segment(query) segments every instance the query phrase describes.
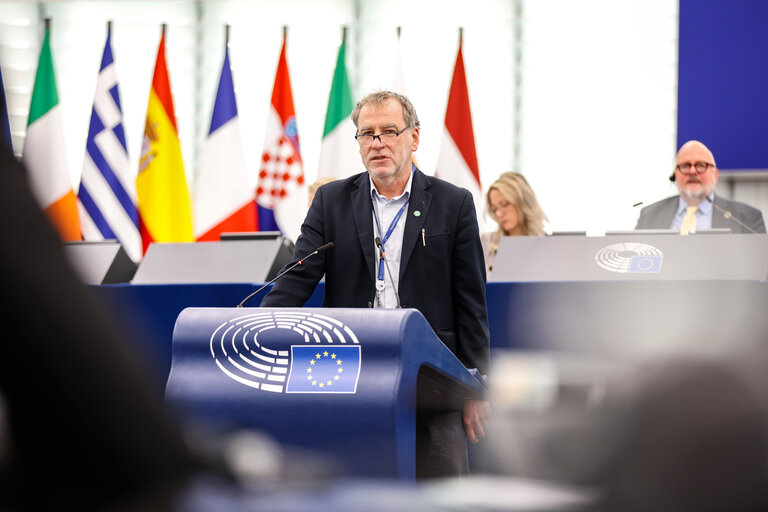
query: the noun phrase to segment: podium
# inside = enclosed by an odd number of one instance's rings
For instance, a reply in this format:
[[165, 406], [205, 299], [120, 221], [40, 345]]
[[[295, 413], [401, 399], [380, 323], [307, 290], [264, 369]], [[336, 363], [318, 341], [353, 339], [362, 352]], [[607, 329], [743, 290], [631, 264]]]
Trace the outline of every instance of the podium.
[[503, 237], [500, 242], [489, 282], [597, 281], [702, 280], [765, 280], [768, 275], [768, 234], [700, 234], [685, 236], [670, 234], [657, 234], [638, 231], [601, 237], [583, 236], [521, 237]]
[[684, 236], [639, 231], [603, 236], [504, 237], [500, 242], [486, 294], [492, 348], [585, 351], [602, 353], [650, 355], [683, 351], [697, 354], [735, 346], [743, 347], [762, 343], [768, 328], [764, 313], [768, 304], [768, 235], [715, 233]]
[[173, 332], [171, 369], [166, 388], [166, 402], [177, 411], [182, 420], [222, 433], [245, 429], [260, 430], [281, 444], [309, 451], [328, 460], [343, 475], [415, 479], [416, 413], [461, 410], [464, 399], [481, 397], [484, 387], [437, 337], [422, 315], [415, 309], [388, 310], [320, 308], [186, 308], [179, 315]]

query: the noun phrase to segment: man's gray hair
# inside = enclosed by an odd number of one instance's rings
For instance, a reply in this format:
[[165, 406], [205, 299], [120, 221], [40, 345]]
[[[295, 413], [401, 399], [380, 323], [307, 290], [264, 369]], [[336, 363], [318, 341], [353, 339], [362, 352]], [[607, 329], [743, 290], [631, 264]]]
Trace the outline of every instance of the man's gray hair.
[[404, 120], [407, 128], [419, 127], [420, 125], [415, 109], [409, 99], [403, 95], [395, 92], [384, 90], [380, 90], [366, 96], [357, 103], [351, 115], [351, 118], [357, 129], [361, 109], [366, 105], [372, 104], [375, 105], [380, 105], [391, 99], [398, 101], [402, 107]]

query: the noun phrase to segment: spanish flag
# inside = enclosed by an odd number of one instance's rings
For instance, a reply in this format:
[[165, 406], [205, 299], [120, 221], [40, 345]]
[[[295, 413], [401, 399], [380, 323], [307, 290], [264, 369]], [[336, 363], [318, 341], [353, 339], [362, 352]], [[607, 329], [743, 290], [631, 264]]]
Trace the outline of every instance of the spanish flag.
[[149, 99], [137, 183], [138, 209], [143, 251], [153, 242], [179, 242], [194, 241], [189, 194], [184, 169], [165, 55], [165, 26], [163, 26]]

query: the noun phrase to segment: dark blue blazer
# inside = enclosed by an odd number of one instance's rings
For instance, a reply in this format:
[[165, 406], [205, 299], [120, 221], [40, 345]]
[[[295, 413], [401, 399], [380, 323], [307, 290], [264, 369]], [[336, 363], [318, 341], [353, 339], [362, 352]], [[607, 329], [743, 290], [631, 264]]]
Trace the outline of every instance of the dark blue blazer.
[[[420, 311], [446, 346], [469, 368], [476, 368], [486, 375], [489, 364], [489, 332], [485, 294], [485, 268], [474, 203], [470, 192], [437, 178], [427, 176], [417, 169], [414, 173], [404, 233], [399, 278], [399, 294], [402, 308], [415, 308]], [[376, 259], [369, 174], [364, 172], [358, 175], [332, 182], [319, 188], [303, 224], [295, 248], [295, 258], [302, 258], [327, 242], [334, 242], [334, 247], [311, 258], [279, 280], [261, 304], [266, 307], [301, 307], [308, 299], [321, 279], [325, 274], [325, 292], [323, 303], [324, 307], [369, 307], [374, 302]]]

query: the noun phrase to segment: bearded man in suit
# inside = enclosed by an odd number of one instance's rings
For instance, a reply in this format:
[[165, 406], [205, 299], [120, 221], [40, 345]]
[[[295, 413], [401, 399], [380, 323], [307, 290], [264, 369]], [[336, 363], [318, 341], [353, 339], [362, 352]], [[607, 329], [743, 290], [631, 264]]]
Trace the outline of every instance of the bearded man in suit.
[[[675, 170], [669, 179], [677, 184], [680, 195], [661, 200], [642, 209], [635, 229], [672, 229], [682, 234], [714, 228], [729, 228], [734, 233], [766, 233], [766, 229], [761, 211], [744, 203], [729, 200], [715, 195], [715, 188], [719, 174], [713, 154], [702, 142], [691, 140], [682, 145], [677, 155]], [[686, 214], [690, 220], [686, 222]]]

